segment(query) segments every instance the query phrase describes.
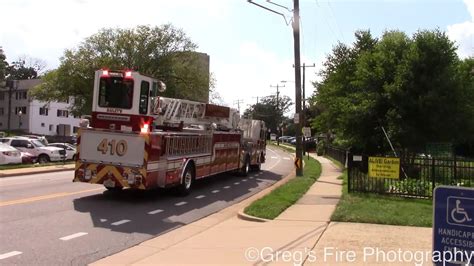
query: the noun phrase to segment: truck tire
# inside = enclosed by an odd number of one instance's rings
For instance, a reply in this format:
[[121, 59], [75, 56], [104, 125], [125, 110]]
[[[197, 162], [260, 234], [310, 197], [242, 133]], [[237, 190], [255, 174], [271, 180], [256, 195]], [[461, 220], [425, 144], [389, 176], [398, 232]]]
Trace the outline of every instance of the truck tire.
[[247, 155], [245, 159], [245, 161], [243, 165], [240, 169], [239, 174], [244, 177], [248, 175], [250, 168], [250, 159], [248, 155]]
[[252, 165], [251, 167], [252, 171], [260, 171], [261, 169], [261, 159], [258, 159], [258, 161], [256, 165]]
[[40, 156], [39, 154], [38, 161], [41, 164], [45, 163], [48, 163], [50, 160], [49, 156], [45, 154], [41, 154]]
[[177, 194], [180, 196], [187, 196], [190, 192], [192, 188], [195, 178], [194, 166], [192, 164], [188, 164], [183, 172], [182, 181], [178, 186], [177, 189]]

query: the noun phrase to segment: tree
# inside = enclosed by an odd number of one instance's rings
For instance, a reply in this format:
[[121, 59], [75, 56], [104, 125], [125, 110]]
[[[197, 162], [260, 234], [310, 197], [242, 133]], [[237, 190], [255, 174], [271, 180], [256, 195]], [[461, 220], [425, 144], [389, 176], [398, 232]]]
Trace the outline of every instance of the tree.
[[455, 142], [460, 139], [473, 139], [472, 131], [466, 130], [472, 123], [473, 112], [472, 77], [468, 75], [470, 61], [461, 62], [456, 54], [456, 48], [443, 32], [437, 30], [417, 32], [410, 38], [400, 31], [386, 31], [379, 41], [370, 36], [369, 32], [356, 32], [356, 41], [352, 47], [340, 44], [333, 49], [333, 53], [325, 60], [322, 83], [316, 84], [318, 93], [312, 98], [310, 107], [318, 116], [312, 119], [312, 126], [334, 137], [337, 143], [369, 153], [384, 153], [391, 150], [381, 128], [386, 130], [397, 149], [416, 151], [424, 148], [428, 142]]
[[163, 96], [185, 98], [193, 100], [204, 93], [208, 94], [209, 84], [208, 73], [203, 73], [196, 70], [196, 63], [199, 58], [197, 54], [188, 52], [194, 51], [197, 47], [186, 35], [182, 30], [174, 27], [170, 24], [154, 27], [146, 26], [138, 26], [132, 29], [102, 29], [97, 33], [85, 39], [76, 49], [66, 50], [60, 61], [60, 65], [57, 69], [45, 74], [42, 85], [37, 86], [30, 95], [42, 101], [63, 100], [72, 95], [76, 100], [72, 110], [73, 114], [87, 114], [91, 112], [94, 71], [106, 67], [110, 69], [133, 69], [147, 75], [162, 79], [167, 85], [167, 90]]
[[6, 72], [8, 67], [8, 64], [6, 60], [6, 57], [3, 50], [1, 46], [0, 47], [0, 87], [4, 87], [5, 85]]
[[11, 63], [11, 64], [7, 69], [7, 79], [10, 80], [36, 79], [38, 77], [38, 73], [35, 68], [31, 67], [25, 65], [25, 61], [16, 61]]
[[277, 99], [275, 95], [263, 97], [259, 103], [252, 105], [247, 109], [244, 112], [243, 116], [249, 118], [261, 120], [265, 121], [267, 128], [272, 129], [273, 132], [277, 132], [277, 128], [279, 127], [282, 122], [286, 121], [286, 118], [284, 117], [284, 113], [287, 113], [292, 104], [291, 99], [287, 96], [279, 97], [277, 106]]

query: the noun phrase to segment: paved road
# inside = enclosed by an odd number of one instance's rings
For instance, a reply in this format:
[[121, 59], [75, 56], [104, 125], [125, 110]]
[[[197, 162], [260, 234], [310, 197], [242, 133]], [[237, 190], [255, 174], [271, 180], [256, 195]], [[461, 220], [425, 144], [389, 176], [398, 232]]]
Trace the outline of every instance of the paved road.
[[287, 154], [278, 150], [267, 149], [267, 161], [262, 167], [262, 171], [252, 173], [246, 178], [230, 175], [219, 175], [196, 183], [193, 192], [186, 197], [177, 197], [168, 191], [161, 190], [144, 192], [126, 190], [119, 193], [111, 193], [100, 186], [80, 183], [71, 183], [73, 171], [4, 178], [0, 180], [0, 265], [84, 265], [120, 251], [199, 219], [240, 201], [271, 185], [293, 170], [293, 161]]

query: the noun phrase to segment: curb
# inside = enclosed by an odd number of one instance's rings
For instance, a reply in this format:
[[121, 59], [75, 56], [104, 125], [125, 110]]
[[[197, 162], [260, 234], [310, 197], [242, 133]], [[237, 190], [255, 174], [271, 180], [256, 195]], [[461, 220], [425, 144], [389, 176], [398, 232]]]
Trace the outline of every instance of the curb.
[[[272, 221], [273, 220], [258, 217], [246, 214], [245, 214], [244, 210], [254, 202], [260, 199], [269, 194], [274, 190], [285, 184], [289, 181], [296, 177], [296, 175], [295, 171], [293, 171], [279, 181], [274, 184], [270, 187], [253, 196], [258, 197], [254, 200], [248, 205], [238, 211], [237, 216], [239, 219], [252, 222], [261, 222], [259, 223]], [[294, 155], [290, 153], [291, 156], [294, 157]]]
[[254, 222], [268, 222], [272, 220], [257, 217], [245, 214], [244, 211], [245, 208], [242, 209], [237, 212], [237, 217], [242, 220]]
[[[74, 170], [74, 167], [70, 168], [66, 168], [48, 169], [39, 169], [26, 172], [8, 173], [0, 173], [0, 178], [16, 176], [20, 176], [37, 174], [48, 173], [57, 172]], [[27, 168], [22, 168], [25, 169], [29, 169]]]
[[286, 176], [282, 179], [276, 183], [264, 190], [253, 196], [255, 199], [249, 204], [238, 211], [237, 216], [239, 219], [254, 222], [266, 222], [273, 221], [268, 219], [257, 217], [250, 215], [244, 213], [245, 208], [249, 206], [254, 202], [260, 199], [269, 194], [276, 189], [285, 184], [289, 181], [296, 177], [296, 174], [293, 170], [293, 172]]

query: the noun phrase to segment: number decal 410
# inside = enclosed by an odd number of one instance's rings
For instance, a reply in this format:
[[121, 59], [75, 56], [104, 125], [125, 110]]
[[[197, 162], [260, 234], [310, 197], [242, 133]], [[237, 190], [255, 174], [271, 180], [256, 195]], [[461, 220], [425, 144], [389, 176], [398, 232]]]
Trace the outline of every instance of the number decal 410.
[[123, 156], [126, 154], [128, 147], [127, 143], [125, 140], [121, 140], [117, 141], [114, 139], [110, 140], [110, 141], [106, 138], [105, 138], [98, 144], [97, 148], [97, 152], [98, 151], [105, 155], [109, 153], [109, 146], [110, 148], [110, 155], [114, 155], [116, 154], [119, 156]]

